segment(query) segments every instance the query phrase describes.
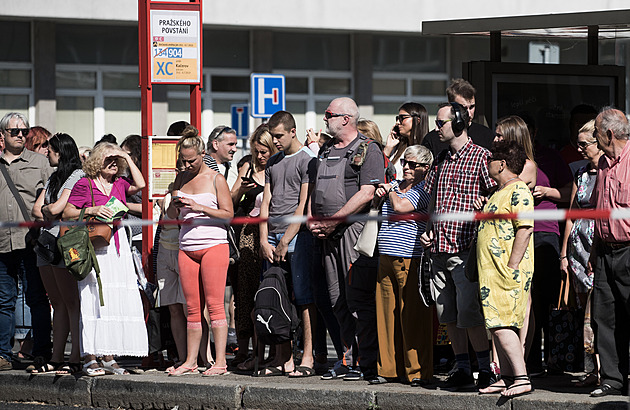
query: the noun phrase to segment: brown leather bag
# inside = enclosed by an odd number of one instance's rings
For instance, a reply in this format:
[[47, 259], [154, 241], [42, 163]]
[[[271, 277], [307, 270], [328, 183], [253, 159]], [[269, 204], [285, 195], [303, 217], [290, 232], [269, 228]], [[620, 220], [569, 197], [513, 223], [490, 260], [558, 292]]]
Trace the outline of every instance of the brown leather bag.
[[[98, 221], [94, 216], [84, 217], [86, 222], [94, 222], [96, 223], [87, 225], [90, 240], [95, 248], [109, 245], [112, 234], [112, 227], [108, 224]], [[92, 202], [92, 206], [95, 206], [92, 184], [92, 180], [88, 178]], [[61, 237], [68, 231], [69, 227], [61, 225], [59, 235]]]

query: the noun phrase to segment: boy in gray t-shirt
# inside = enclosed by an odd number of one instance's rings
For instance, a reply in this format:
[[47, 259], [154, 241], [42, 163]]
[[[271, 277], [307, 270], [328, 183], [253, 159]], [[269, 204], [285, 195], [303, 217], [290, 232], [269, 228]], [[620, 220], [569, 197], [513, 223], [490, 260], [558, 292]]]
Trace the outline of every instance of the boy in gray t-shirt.
[[[274, 367], [278, 370], [283, 370], [293, 377], [306, 377], [315, 375], [312, 339], [312, 323], [316, 313], [311, 282], [310, 263], [313, 236], [299, 223], [270, 221], [266, 224], [260, 224], [260, 242], [262, 255], [268, 268], [273, 263], [278, 263], [291, 273], [293, 291], [303, 324], [304, 334], [304, 352], [300, 366], [294, 367], [290, 342], [276, 346], [276, 355], [272, 363], [262, 370], [260, 375], [266, 375], [275, 372], [269, 367]], [[316, 172], [316, 156], [297, 139], [295, 121], [292, 115], [284, 110], [274, 114], [269, 120], [268, 124], [274, 143], [280, 152], [269, 159], [265, 171], [265, 184], [260, 217], [278, 217], [301, 216], [306, 214], [306, 204]]]

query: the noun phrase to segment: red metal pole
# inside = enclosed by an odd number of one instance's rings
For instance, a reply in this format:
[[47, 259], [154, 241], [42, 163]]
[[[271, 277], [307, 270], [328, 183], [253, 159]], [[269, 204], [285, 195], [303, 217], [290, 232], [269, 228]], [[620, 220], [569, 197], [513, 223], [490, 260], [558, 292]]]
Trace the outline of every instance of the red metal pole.
[[[149, 136], [153, 134], [152, 127], [152, 90], [150, 76], [151, 71], [149, 53], [150, 48], [149, 43], [150, 0], [138, 0], [139, 54], [139, 66], [141, 97], [141, 114], [142, 122], [141, 126], [142, 144], [142, 173], [148, 184], [142, 192], [142, 220], [153, 219], [148, 183], [151, 166], [149, 162]], [[143, 263], [148, 279], [152, 282], [154, 277], [152, 269], [148, 269], [153, 241], [153, 227], [151, 225], [142, 227], [142, 251]]]
[[203, 5], [201, 0], [190, 0], [191, 3], [199, 4], [199, 11], [201, 23], [199, 28], [201, 31], [199, 47], [200, 53], [199, 59], [200, 61], [200, 75], [199, 84], [193, 85], [190, 86], [190, 123], [198, 129], [200, 135], [203, 135], [201, 128], [202, 123], [201, 118], [201, 113], [202, 109], [201, 104], [201, 89], [203, 86]]

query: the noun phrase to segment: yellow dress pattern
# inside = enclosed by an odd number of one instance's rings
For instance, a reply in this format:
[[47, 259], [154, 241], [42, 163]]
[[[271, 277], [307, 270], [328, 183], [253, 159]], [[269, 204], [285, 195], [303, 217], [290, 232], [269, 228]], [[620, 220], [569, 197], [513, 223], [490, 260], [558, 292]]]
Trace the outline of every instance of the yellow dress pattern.
[[[517, 270], [507, 267], [514, 242], [515, 233], [519, 227], [533, 227], [533, 220], [513, 219], [515, 220], [493, 220], [481, 221], [478, 228], [477, 249], [477, 256], [481, 302], [487, 328], [506, 327], [522, 328], [524, 320], [534, 268], [533, 234], [530, 238], [528, 246]], [[514, 213], [534, 210], [533, 196], [523, 181], [517, 181], [494, 193], [489, 199], [484, 208], [484, 212], [491, 213]]]

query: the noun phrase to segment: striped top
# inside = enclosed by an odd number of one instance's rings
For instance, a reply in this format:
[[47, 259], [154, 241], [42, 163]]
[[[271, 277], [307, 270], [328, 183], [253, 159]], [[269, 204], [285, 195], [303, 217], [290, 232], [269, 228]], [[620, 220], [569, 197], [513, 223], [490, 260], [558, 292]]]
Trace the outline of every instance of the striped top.
[[[384, 220], [380, 228], [378, 236], [378, 245], [379, 253], [385, 255], [408, 258], [420, 257], [423, 253], [423, 249], [420, 243], [419, 238], [425, 230], [425, 221], [400, 221], [396, 222]], [[425, 182], [423, 181], [412, 187], [405, 193], [395, 191], [400, 198], [405, 198], [411, 202], [416, 212], [421, 213], [426, 213], [431, 197], [424, 189]], [[395, 213], [389, 199], [383, 204], [382, 211], [382, 216], [388, 216]]]

